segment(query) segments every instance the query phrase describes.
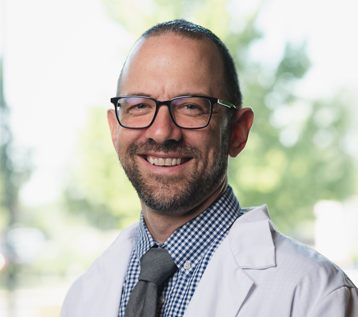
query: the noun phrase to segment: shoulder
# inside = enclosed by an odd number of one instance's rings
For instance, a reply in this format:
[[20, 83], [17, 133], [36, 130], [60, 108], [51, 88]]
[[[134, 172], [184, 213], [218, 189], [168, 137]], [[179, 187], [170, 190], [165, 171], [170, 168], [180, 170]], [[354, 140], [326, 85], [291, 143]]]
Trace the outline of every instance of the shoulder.
[[292, 297], [292, 310], [300, 313], [304, 315], [315, 316], [357, 316], [358, 306], [358, 290], [346, 274], [335, 264], [313, 249], [276, 231], [272, 233], [276, 251], [276, 266], [272, 271], [271, 278], [273, 278], [272, 283], [282, 289], [282, 296]]
[[[320, 283], [324, 280], [328, 281], [337, 287], [344, 286], [353, 287], [352, 283], [340, 268], [326, 258], [315, 250], [279, 232], [271, 220], [267, 206], [264, 205], [260, 207], [247, 209], [245, 214], [237, 220], [233, 227], [233, 234], [230, 235], [236, 240], [230, 245], [235, 249], [239, 240], [242, 241], [239, 246], [241, 253], [239, 253], [244, 259], [247, 254], [255, 258], [255, 261], [249, 261], [241, 260], [243, 268], [260, 269], [265, 268], [282, 275], [289, 274], [289, 281], [302, 278], [308, 280], [311, 273], [315, 278], [310, 280], [310, 284]], [[265, 266], [259, 267], [253, 263], [264, 262], [269, 262], [264, 260], [269, 258], [271, 261]]]
[[81, 276], [77, 278], [73, 284], [71, 286], [66, 295], [63, 305], [62, 305], [60, 317], [78, 316], [82, 316], [82, 310], [83, 304], [82, 306], [83, 298], [82, 296], [83, 292], [83, 273]]
[[232, 228], [232, 232], [230, 232], [231, 239], [234, 239], [236, 244], [241, 239], [240, 248], [245, 251], [249, 251], [253, 248], [258, 248], [264, 252], [251, 254], [259, 259], [267, 256], [271, 250], [270, 255], [274, 255], [273, 267], [283, 266], [294, 267], [299, 263], [301, 269], [310, 268], [310, 269], [321, 268], [336, 270], [340, 270], [337, 266], [315, 250], [279, 232], [271, 219], [267, 206], [263, 205], [264, 206], [243, 209], [244, 215], [237, 219]]
[[140, 223], [136, 222], [122, 231], [121, 232], [109, 247], [104, 251], [103, 255], [107, 253], [107, 252], [111, 252], [114, 249], [118, 247], [123, 245], [123, 243], [133, 243], [134, 240], [137, 232], [137, 229], [139, 224]]
[[[358, 290], [342, 270], [337, 266], [315, 250], [280, 233], [271, 220], [266, 205], [250, 210], [237, 220], [229, 234], [230, 247], [239, 265], [255, 285], [248, 302], [255, 303], [255, 308], [260, 302], [260, 307], [273, 311], [288, 311], [294, 312], [301, 316], [322, 316], [326, 314], [319, 315], [325, 306], [330, 308], [328, 316], [340, 316], [340, 311], [347, 311], [358, 308]], [[336, 297], [340, 298], [340, 302], [332, 300]], [[355, 316], [351, 313], [346, 316]], [[332, 315], [331, 311], [338, 314]], [[352, 305], [349, 309], [346, 305]], [[276, 303], [280, 301], [279, 307]], [[313, 314], [314, 310], [318, 314]]]
[[97, 268], [107, 262], [112, 261], [115, 263], [121, 260], [125, 254], [123, 253], [123, 249], [127, 249], [126, 250], [128, 254], [128, 250], [132, 250], [134, 243], [138, 226], [138, 223], [136, 223], [123, 230], [108, 248], [95, 260], [84, 274], [84, 275], [88, 275], [92, 273]]
[[296, 282], [303, 288], [323, 287], [328, 292], [341, 287], [354, 288], [354, 285], [342, 270], [335, 264], [315, 250], [295, 240], [284, 235], [277, 231], [274, 231], [272, 235], [276, 251], [276, 266], [278, 270], [282, 269], [292, 273], [292, 279], [296, 279]]
[[[61, 317], [82, 316], [85, 298], [84, 297], [85, 291], [89, 292], [89, 288], [93, 288], [93, 293], [98, 292], [101, 288], [101, 286], [110, 286], [112, 280], [116, 280], [117, 282], [113, 284], [118, 284], [124, 275], [132, 248], [134, 243], [138, 225], [138, 223], [136, 223], [121, 232], [119, 236], [115, 240], [103, 253], [103, 254], [94, 261], [85, 273], [84, 273], [73, 283], [68, 292], [64, 301], [61, 312]], [[115, 285], [113, 285], [114, 289], [119, 288]]]

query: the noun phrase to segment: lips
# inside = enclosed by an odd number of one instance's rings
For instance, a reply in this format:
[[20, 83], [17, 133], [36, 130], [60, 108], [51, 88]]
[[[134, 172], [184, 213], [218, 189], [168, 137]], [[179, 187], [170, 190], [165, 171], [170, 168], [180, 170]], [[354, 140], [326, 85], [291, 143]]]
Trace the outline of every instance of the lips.
[[146, 160], [151, 164], [157, 166], [175, 166], [180, 165], [186, 162], [189, 159], [183, 158], [174, 158], [176, 157], [170, 158], [164, 158], [148, 156], [147, 155]]

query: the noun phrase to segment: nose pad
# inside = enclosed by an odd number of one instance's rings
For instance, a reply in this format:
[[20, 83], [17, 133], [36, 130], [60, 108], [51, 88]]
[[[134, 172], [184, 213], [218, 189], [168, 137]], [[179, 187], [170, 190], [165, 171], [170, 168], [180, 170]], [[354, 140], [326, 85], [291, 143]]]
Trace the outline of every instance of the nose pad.
[[152, 138], [155, 142], [163, 144], [170, 140], [179, 141], [182, 137], [182, 129], [176, 126], [170, 114], [168, 105], [160, 105], [155, 119], [151, 126], [146, 130], [146, 134], [147, 138]]

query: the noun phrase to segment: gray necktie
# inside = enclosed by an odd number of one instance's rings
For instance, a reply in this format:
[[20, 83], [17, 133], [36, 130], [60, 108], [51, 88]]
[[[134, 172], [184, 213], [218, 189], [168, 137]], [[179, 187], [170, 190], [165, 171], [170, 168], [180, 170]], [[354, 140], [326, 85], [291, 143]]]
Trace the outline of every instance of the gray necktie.
[[158, 294], [158, 288], [177, 268], [173, 260], [166, 249], [157, 248], [153, 248], [141, 257], [141, 270], [138, 282], [133, 289], [126, 308], [124, 317], [156, 317]]

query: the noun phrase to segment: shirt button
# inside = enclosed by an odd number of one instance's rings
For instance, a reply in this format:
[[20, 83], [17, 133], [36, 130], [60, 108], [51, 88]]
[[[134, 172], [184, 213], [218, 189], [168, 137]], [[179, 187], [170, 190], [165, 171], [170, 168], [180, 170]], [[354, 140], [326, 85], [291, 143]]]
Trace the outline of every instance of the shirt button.
[[162, 304], [165, 302], [165, 298], [162, 296], [161, 295], [158, 299], [158, 301], [161, 305]]
[[184, 268], [187, 270], [191, 269], [191, 265], [190, 261], [186, 261], [184, 265]]

